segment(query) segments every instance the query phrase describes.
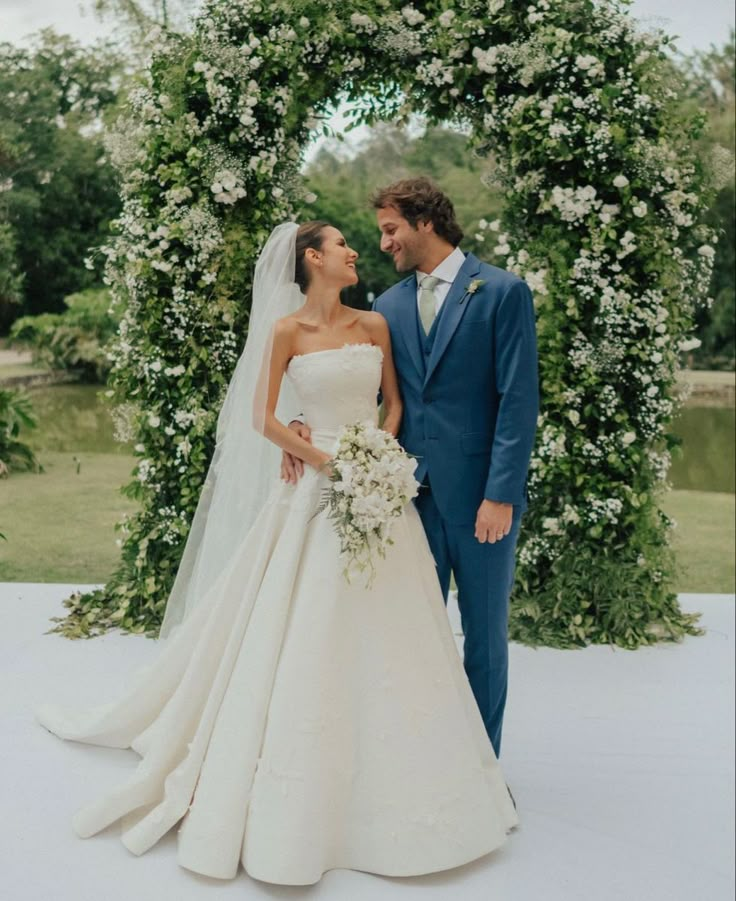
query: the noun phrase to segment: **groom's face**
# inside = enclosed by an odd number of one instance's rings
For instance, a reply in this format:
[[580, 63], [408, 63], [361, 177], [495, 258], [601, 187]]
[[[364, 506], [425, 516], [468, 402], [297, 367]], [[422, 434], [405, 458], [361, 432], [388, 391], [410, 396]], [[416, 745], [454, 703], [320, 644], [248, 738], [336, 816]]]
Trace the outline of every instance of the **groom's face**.
[[381, 235], [380, 247], [382, 251], [392, 255], [397, 272], [412, 271], [421, 267], [422, 261], [426, 254], [428, 231], [432, 227], [426, 223], [419, 222], [416, 228], [410, 224], [394, 206], [388, 206], [377, 210], [377, 220]]

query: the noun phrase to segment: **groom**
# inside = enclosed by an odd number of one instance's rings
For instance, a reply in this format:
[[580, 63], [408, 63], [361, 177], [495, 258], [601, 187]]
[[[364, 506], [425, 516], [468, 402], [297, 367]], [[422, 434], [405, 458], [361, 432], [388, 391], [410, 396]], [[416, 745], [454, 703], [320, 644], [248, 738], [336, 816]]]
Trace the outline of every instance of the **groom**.
[[372, 307], [387, 319], [403, 403], [403, 418], [398, 440], [407, 451], [419, 458], [416, 477], [422, 486], [416, 502], [437, 567], [445, 599], [454, 573], [464, 636], [464, 666], [496, 755], [500, 755], [502, 723], [507, 691], [508, 653], [507, 640], [508, 604], [513, 582], [515, 549], [522, 512], [526, 506], [526, 476], [534, 439], [538, 409], [537, 361], [534, 310], [530, 290], [521, 278], [463, 253], [458, 246], [463, 236], [449, 198], [427, 178], [410, 178], [380, 189], [372, 199], [381, 233], [381, 250], [392, 255], [396, 270], [409, 275], [380, 296]]

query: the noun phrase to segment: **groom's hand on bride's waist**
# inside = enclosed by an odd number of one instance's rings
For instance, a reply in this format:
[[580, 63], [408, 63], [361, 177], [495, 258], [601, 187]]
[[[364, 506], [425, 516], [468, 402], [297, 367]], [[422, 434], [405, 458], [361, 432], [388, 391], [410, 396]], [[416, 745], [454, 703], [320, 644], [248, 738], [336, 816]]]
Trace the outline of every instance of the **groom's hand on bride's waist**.
[[[286, 451], [282, 451], [281, 474], [281, 479], [290, 484], [296, 484], [299, 478], [303, 475], [304, 469], [304, 462]], [[289, 424], [289, 428], [293, 430], [302, 438], [311, 444], [311, 429], [304, 423], [298, 420], [292, 420]]]
[[512, 504], [483, 499], [477, 513], [475, 527], [475, 538], [482, 543], [494, 543], [503, 539], [511, 530], [513, 510]]

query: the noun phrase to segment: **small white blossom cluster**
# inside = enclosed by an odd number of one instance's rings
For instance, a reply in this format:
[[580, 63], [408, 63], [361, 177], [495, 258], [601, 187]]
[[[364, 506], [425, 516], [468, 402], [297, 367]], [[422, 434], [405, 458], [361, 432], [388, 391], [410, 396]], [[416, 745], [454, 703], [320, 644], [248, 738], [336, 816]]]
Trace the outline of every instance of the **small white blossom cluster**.
[[328, 509], [340, 542], [341, 553], [347, 560], [344, 572], [349, 582], [351, 571], [355, 568], [362, 571], [368, 568], [372, 579], [374, 568], [373, 555], [385, 556], [386, 547], [391, 544], [391, 526], [394, 519], [401, 514], [407, 502], [417, 495], [418, 485], [414, 477], [417, 462], [407, 455], [392, 435], [368, 423], [357, 423], [343, 428], [338, 437], [337, 449], [331, 464], [331, 485], [322, 509]]
[[547, 203], [540, 205], [541, 210], [546, 206], [554, 207], [559, 211], [560, 217], [563, 221], [572, 224], [581, 222], [592, 212], [601, 208], [602, 202], [597, 196], [596, 188], [591, 185], [587, 185], [577, 188], [555, 186], [550, 193]]

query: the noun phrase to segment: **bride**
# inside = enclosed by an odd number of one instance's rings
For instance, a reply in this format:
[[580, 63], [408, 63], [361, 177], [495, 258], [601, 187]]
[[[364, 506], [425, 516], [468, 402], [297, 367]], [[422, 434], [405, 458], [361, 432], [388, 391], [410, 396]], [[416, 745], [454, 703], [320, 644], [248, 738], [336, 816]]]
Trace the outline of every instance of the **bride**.
[[[386, 557], [378, 561], [372, 586], [344, 580], [338, 537], [320, 503], [329, 479], [325, 473], [340, 426], [358, 421], [377, 422], [377, 394], [382, 391], [386, 413], [383, 428], [395, 435], [400, 424], [401, 404], [386, 323], [379, 314], [352, 310], [340, 304], [339, 290], [357, 282], [356, 253], [337, 229], [323, 222], [279, 225], [269, 238], [256, 267], [249, 335], [219, 416], [216, 449], [165, 614], [160, 655], [153, 664], [136, 673], [118, 701], [81, 712], [46, 704], [36, 712], [40, 723], [63, 739], [137, 751], [141, 759], [130, 779], [77, 811], [72, 824], [80, 837], [89, 837], [120, 819], [124, 846], [140, 855], [178, 824], [178, 862], [194, 872], [223, 879], [235, 877], [240, 861], [250, 877], [277, 884], [312, 884], [332, 868], [348, 868], [396, 877], [451, 869], [500, 847], [518, 820], [456, 649], [432, 558], [418, 514], [410, 502], [395, 523]], [[295, 486], [278, 479], [281, 448], [305, 461], [305, 474]], [[300, 409], [312, 427], [310, 444], [282, 422]]]

